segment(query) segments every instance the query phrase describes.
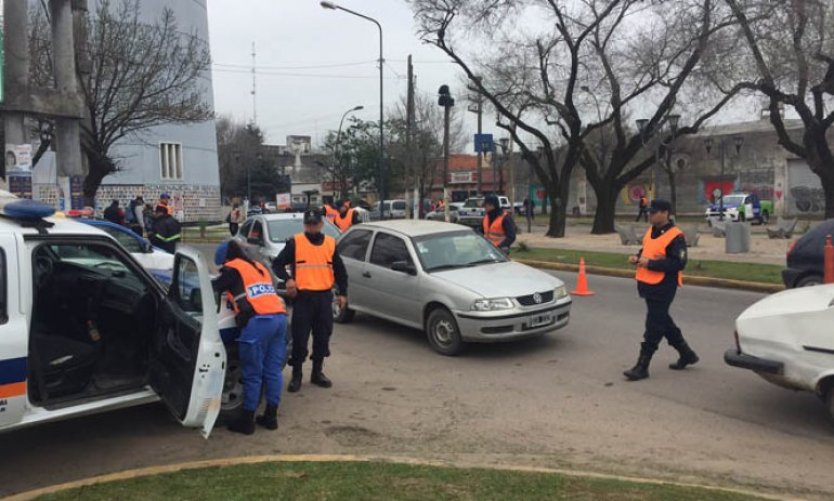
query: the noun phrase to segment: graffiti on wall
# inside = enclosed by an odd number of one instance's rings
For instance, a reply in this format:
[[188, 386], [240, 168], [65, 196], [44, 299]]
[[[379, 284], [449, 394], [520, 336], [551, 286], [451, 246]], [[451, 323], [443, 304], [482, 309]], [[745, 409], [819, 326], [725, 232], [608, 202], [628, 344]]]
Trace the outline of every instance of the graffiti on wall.
[[720, 178], [708, 177], [703, 177], [701, 180], [702, 189], [700, 192], [701, 197], [700, 204], [715, 203], [717, 199], [715, 198], [714, 194], [718, 189], [723, 193], [730, 194], [737, 190], [735, 180], [731, 179], [724, 179], [723, 182]]
[[650, 195], [650, 186], [640, 183], [636, 183], [625, 187], [621, 190], [620, 197], [624, 204], [633, 204], [639, 202], [641, 197]]
[[819, 177], [811, 171], [807, 164], [801, 160], [788, 160], [788, 190], [786, 198], [786, 210], [790, 215], [819, 214], [823, 213], [825, 208], [825, 197]]

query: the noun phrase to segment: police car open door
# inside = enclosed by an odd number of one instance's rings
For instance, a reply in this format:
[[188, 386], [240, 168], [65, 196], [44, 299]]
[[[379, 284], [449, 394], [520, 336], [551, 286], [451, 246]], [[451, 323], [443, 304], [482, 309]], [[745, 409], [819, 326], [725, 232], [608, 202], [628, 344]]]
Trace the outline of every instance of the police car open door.
[[198, 251], [184, 247], [176, 253], [172, 279], [167, 300], [160, 306], [159, 325], [154, 342], [154, 354], [150, 376], [150, 384], [181, 423], [185, 426], [202, 428], [202, 436], [208, 437], [219, 414], [226, 363], [226, 354], [219, 334], [215, 301], [207, 265]]

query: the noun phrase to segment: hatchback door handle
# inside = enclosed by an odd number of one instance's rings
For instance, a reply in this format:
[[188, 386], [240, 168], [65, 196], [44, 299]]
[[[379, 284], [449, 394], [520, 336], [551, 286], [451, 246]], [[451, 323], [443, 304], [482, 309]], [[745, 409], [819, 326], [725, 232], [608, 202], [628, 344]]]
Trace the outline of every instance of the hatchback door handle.
[[363, 272], [362, 276], [366, 278], [371, 278], [371, 273], [367, 271], [366, 271], [364, 272]]

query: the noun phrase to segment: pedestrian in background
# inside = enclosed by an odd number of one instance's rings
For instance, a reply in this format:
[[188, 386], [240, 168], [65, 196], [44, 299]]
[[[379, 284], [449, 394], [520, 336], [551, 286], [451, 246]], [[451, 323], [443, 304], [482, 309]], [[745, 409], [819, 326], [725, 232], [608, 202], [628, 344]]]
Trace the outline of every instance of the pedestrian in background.
[[121, 225], [125, 225], [125, 214], [123, 210], [119, 207], [119, 200], [113, 200], [109, 206], [105, 209], [103, 215], [104, 219], [113, 223]]
[[638, 209], [639, 211], [635, 222], [639, 222], [642, 217], [644, 222], [648, 222], [648, 199], [646, 195], [642, 195], [639, 200], [638, 205]]
[[347, 306], [347, 294], [348, 278], [344, 264], [336, 248], [336, 242], [334, 238], [321, 233], [324, 223], [323, 215], [319, 210], [309, 209], [303, 215], [304, 233], [299, 233], [287, 242], [285, 247], [273, 262], [272, 267], [278, 278], [286, 282], [287, 297], [294, 298], [291, 328], [293, 338], [292, 353], [289, 363], [292, 367], [292, 378], [288, 386], [288, 392], [297, 392], [301, 388], [303, 376], [302, 366], [308, 354], [308, 344], [311, 331], [313, 339], [311, 383], [324, 388], [332, 387], [332, 381], [323, 374], [323, 363], [325, 358], [330, 356], [329, 342], [333, 327], [333, 287], [337, 287], [338, 307], [344, 310]]
[[155, 217], [152, 228], [151, 240], [152, 244], [172, 254], [176, 253], [176, 247], [182, 237], [180, 224], [174, 217], [170, 215], [166, 207], [158, 205], [155, 210]]
[[128, 209], [126, 212], [126, 219], [129, 225], [134, 232], [143, 237], [145, 233], [145, 222], [143, 212], [145, 203], [142, 196], [139, 195], [129, 203]]
[[342, 200], [337, 203], [338, 212], [333, 221], [333, 222], [344, 234], [351, 226], [362, 223], [356, 210], [350, 207], [349, 201]]
[[154, 208], [150, 203], [146, 203], [143, 208], [142, 212], [142, 216], [144, 223], [144, 227], [145, 237], [150, 238], [152, 234], [154, 219], [155, 221]]
[[679, 352], [679, 360], [668, 367], [674, 370], [681, 370], [699, 361], [699, 357], [689, 346], [671, 317], [669, 311], [678, 289], [682, 284], [682, 273], [687, 263], [687, 246], [684, 234], [670, 219], [671, 204], [664, 200], [653, 200], [648, 207], [649, 219], [652, 225], [645, 234], [641, 250], [635, 255], [629, 257], [629, 262], [637, 267], [636, 278], [640, 297], [644, 299], [647, 305], [647, 312], [644, 337], [636, 365], [631, 369], [624, 372], [625, 377], [633, 381], [649, 378], [648, 368], [661, 340], [665, 337], [670, 345]]
[[[243, 411], [237, 420], [229, 424], [229, 430], [247, 435], [254, 434], [255, 422], [270, 430], [276, 430], [278, 426], [277, 414], [282, 390], [282, 367], [286, 349], [286, 308], [283, 301], [276, 293], [269, 270], [262, 264], [250, 259], [237, 241], [231, 240], [220, 245], [215, 255], [215, 263], [221, 267], [219, 276], [212, 281], [214, 291], [228, 294], [236, 315], [236, 323], [241, 330], [238, 344], [244, 391]], [[265, 395], [266, 407], [264, 414], [254, 419], [261, 397], [262, 388]]]
[[167, 193], [162, 193], [156, 206], [154, 209], [155, 214], [161, 206], [163, 208], [168, 212], [169, 215], [173, 216], [174, 213], [173, 208], [170, 202], [171, 196]]
[[244, 219], [242, 211], [239, 203], [233, 203], [231, 211], [227, 217], [227, 221], [229, 225], [229, 229], [231, 236], [235, 236], [237, 234], [240, 224], [242, 224]]

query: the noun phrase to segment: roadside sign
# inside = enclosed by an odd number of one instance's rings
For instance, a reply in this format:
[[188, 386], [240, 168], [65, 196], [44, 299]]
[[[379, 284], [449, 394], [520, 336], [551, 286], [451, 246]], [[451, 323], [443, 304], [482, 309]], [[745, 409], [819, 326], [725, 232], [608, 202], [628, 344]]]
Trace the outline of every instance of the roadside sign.
[[292, 199], [290, 193], [282, 193], [276, 195], [276, 207], [279, 209], [287, 209], [291, 208], [292, 204]]
[[31, 173], [32, 163], [32, 144], [26, 144], [18, 145], [10, 144], [6, 144], [5, 151], [5, 168], [7, 173], [27, 174]]
[[495, 146], [494, 145], [493, 134], [475, 134], [474, 138], [475, 150], [476, 153], [486, 153], [494, 151]]

